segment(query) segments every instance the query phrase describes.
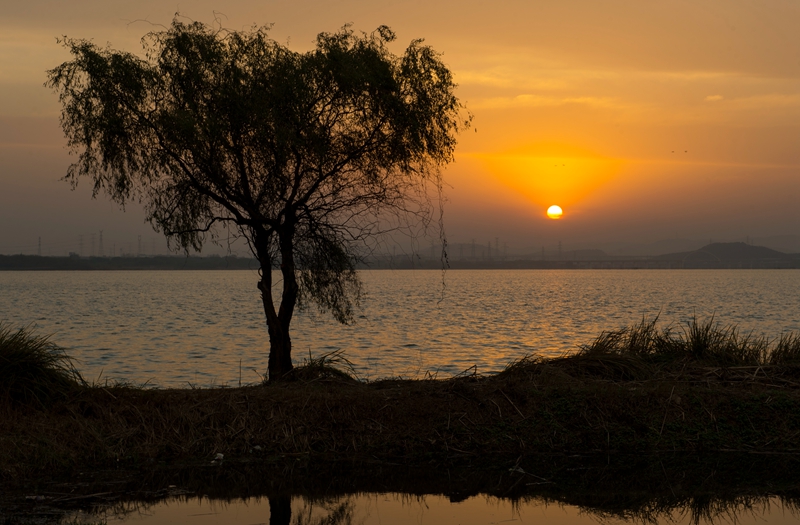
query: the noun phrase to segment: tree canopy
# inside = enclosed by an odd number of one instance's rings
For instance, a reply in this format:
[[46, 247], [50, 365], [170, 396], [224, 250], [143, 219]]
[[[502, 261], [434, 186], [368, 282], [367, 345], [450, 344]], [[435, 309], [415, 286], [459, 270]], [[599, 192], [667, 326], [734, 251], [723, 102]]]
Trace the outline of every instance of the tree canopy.
[[[371, 34], [357, 34], [347, 26], [335, 33], [319, 33], [313, 50], [298, 53], [268, 37], [268, 27], [230, 31], [175, 19], [167, 30], [150, 33], [143, 38], [143, 56], [101, 47], [81, 38], [62, 40], [74, 58], [49, 71], [47, 84], [58, 93], [62, 106], [61, 124], [70, 147], [78, 156], [64, 177], [74, 184], [86, 176], [93, 181], [94, 195], [104, 193], [123, 206], [130, 198], [143, 202], [151, 224], [178, 248], [198, 250], [224, 227], [245, 238], [261, 266], [259, 284], [270, 337], [269, 376], [275, 379], [292, 369], [289, 327], [296, 307], [313, 302], [342, 322], [350, 321], [361, 290], [356, 268], [365, 242], [383, 230], [382, 214], [393, 212], [418, 214], [424, 220], [431, 210], [424, 206], [427, 187], [441, 187], [440, 168], [452, 160], [458, 131], [468, 124], [451, 75], [438, 54], [421, 40], [412, 41], [401, 56], [393, 54], [387, 46], [396, 36], [384, 25]], [[272, 269], [281, 270], [281, 291], [274, 294]]]

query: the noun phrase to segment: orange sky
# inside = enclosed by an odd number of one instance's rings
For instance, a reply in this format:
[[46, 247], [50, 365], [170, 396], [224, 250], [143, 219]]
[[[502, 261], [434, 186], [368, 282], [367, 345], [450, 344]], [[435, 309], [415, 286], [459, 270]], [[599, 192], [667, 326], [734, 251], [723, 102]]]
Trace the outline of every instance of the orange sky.
[[[137, 52], [139, 38], [156, 24], [168, 24], [176, 8], [190, 18], [211, 23], [216, 8], [225, 26], [234, 29], [274, 22], [273, 37], [298, 50], [311, 48], [315, 34], [352, 22], [357, 30], [370, 31], [384, 23], [398, 34], [397, 50], [419, 36], [442, 53], [460, 85], [458, 93], [474, 116], [474, 129], [461, 135], [456, 162], [445, 171], [449, 186], [445, 225], [451, 242], [486, 242], [497, 237], [515, 253], [563, 242], [566, 248], [600, 247], [609, 251], [669, 239], [734, 241], [800, 234], [800, 2], [775, 0], [675, 1], [664, 2], [573, 0], [483, 2], [442, 0], [412, 1], [185, 1], [168, 8], [163, 2], [96, 0], [74, 2], [31, 0], [4, 7], [0, 27], [0, 253], [35, 253], [40, 235], [44, 254], [77, 250], [78, 236], [84, 234], [87, 252], [90, 235], [104, 229], [106, 251], [112, 242], [127, 250], [142, 235], [149, 247], [155, 237], [134, 205], [124, 213], [102, 198], [91, 202], [87, 183], [74, 192], [60, 179], [70, 162], [57, 123], [59, 107], [55, 96], [43, 86], [46, 70], [69, 58], [55, 40], [56, 36], [85, 37]], [[564, 217], [558, 221], [547, 220], [544, 212], [551, 203], [564, 207]]]

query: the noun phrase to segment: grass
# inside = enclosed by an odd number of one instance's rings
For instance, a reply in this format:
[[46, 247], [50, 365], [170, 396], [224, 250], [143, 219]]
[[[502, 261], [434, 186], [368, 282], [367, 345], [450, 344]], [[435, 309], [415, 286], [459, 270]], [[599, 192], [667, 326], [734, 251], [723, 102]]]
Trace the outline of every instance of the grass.
[[9, 402], [44, 405], [64, 398], [87, 385], [66, 352], [50, 341], [49, 337], [37, 335], [29, 328], [21, 328], [16, 331], [0, 323], [0, 399]]
[[733, 328], [694, 321], [680, 329], [658, 328], [655, 321], [644, 321], [634, 326], [602, 334], [575, 354], [552, 359], [529, 356], [509, 365], [504, 372], [488, 377], [469, 372], [449, 379], [359, 381], [341, 352], [306, 359], [287, 380], [237, 388], [156, 390], [122, 385], [86, 385], [67, 357], [46, 339], [24, 331], [3, 330], [2, 342], [15, 341], [11, 348], [35, 348], [27, 353], [47, 358], [31, 372], [4, 372], [3, 386], [8, 392], [0, 402], [0, 480], [25, 481], [90, 468], [126, 467], [141, 468], [163, 464], [217, 465], [217, 453], [229, 461], [269, 463], [320, 462], [345, 459], [403, 463], [474, 466], [544, 453], [628, 453], [725, 451], [800, 452], [800, 338], [789, 333], [775, 340], [741, 334]]
[[341, 350], [331, 352], [315, 357], [309, 352], [309, 357], [304, 358], [302, 364], [294, 368], [281, 379], [284, 381], [291, 381], [310, 382], [324, 380], [333, 380], [347, 382], [358, 382], [359, 378], [351, 361], [345, 357], [345, 353]]
[[592, 343], [582, 346], [576, 353], [553, 359], [528, 356], [510, 364], [499, 376], [512, 376], [547, 369], [560, 371], [571, 378], [588, 378], [611, 381], [707, 381], [710, 374], [731, 381], [738, 379], [761, 383], [777, 382], [800, 387], [793, 379], [800, 378], [800, 335], [792, 333], [783, 334], [775, 340], [763, 335], [743, 334], [734, 326], [724, 326], [714, 322], [713, 318], [703, 323], [694, 319], [679, 329], [669, 326], [659, 329], [656, 318], [651, 320], [644, 319], [636, 325], [601, 333]]
[[717, 366], [742, 366], [795, 365], [800, 364], [800, 336], [791, 333], [782, 335], [776, 342], [763, 335], [743, 334], [734, 326], [724, 326], [714, 322], [713, 317], [705, 322], [700, 322], [695, 318], [678, 331], [669, 326], [660, 330], [657, 327], [657, 318], [651, 320], [643, 319], [639, 324], [619, 330], [604, 332], [592, 343], [583, 347], [579, 354], [585, 356], [606, 356], [613, 355], [638, 359], [643, 363], [672, 366], [687, 364]]

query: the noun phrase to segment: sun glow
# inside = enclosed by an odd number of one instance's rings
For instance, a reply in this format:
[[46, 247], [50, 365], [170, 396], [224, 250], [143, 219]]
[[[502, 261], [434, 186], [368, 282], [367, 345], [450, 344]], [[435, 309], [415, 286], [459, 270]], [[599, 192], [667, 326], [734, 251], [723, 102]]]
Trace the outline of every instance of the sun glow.
[[486, 168], [498, 181], [538, 206], [547, 207], [555, 201], [564, 205], [573, 205], [589, 197], [596, 191], [605, 185], [618, 174], [623, 164], [623, 160], [605, 157], [575, 148], [535, 147], [528, 151], [508, 153], [499, 153], [476, 155]]
[[548, 218], [556, 220], [561, 218], [563, 214], [563, 211], [561, 207], [557, 205], [552, 205], [547, 209], [546, 213]]

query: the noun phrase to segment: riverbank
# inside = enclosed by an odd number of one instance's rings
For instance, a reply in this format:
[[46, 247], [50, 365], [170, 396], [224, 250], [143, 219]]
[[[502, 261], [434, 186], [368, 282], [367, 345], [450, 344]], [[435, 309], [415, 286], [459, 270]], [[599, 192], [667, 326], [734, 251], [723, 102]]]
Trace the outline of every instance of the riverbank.
[[262, 461], [270, 464], [340, 460], [376, 461], [418, 465], [478, 466], [540, 453], [697, 452], [727, 451], [798, 452], [800, 446], [800, 370], [774, 367], [686, 367], [679, 375], [659, 379], [609, 378], [629, 374], [626, 362], [578, 357], [526, 363], [492, 378], [464, 377], [445, 380], [385, 380], [366, 384], [334, 377], [229, 389], [153, 390], [116, 386], [85, 388], [46, 407], [5, 403], [0, 409], [0, 471], [5, 481], [30, 480], [92, 468], [133, 468], [155, 465]]
[[[684, 335], [655, 331], [655, 321], [604, 334], [577, 354], [555, 359], [526, 358], [509, 366], [503, 373], [486, 377], [467, 373], [449, 379], [387, 379], [371, 382], [359, 381], [324, 358], [297, 368], [291, 380], [236, 388], [158, 390], [119, 385], [87, 385], [75, 380], [48, 391], [48, 379], [34, 389], [18, 390], [33, 383], [27, 379], [0, 397], [0, 477], [4, 484], [21, 484], [91, 469], [144, 468], [162, 465], [211, 465], [255, 462], [266, 465], [294, 465], [347, 460], [423, 466], [476, 467], [508, 463], [537, 454], [595, 454], [687, 452], [698, 453], [723, 452], [800, 453], [800, 342], [791, 334], [775, 342], [738, 336], [735, 330], [694, 323]], [[64, 373], [77, 373], [68, 367], [62, 367]]]

